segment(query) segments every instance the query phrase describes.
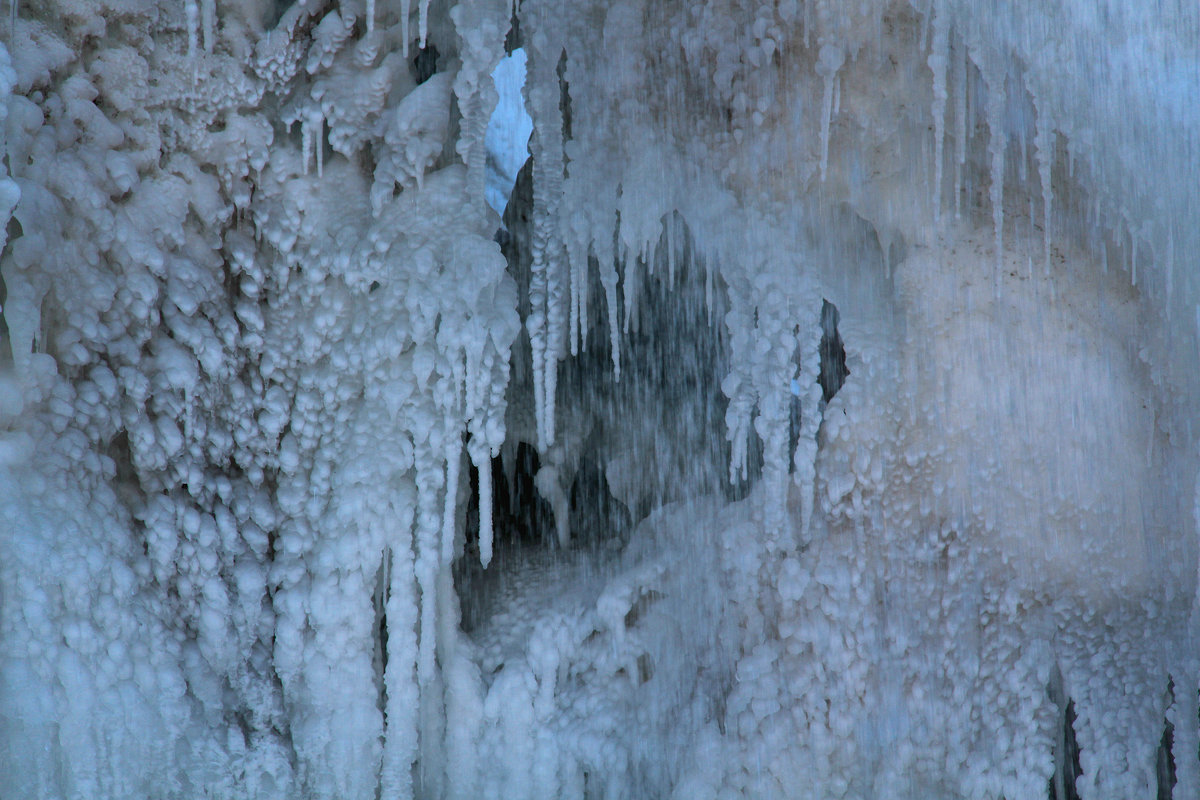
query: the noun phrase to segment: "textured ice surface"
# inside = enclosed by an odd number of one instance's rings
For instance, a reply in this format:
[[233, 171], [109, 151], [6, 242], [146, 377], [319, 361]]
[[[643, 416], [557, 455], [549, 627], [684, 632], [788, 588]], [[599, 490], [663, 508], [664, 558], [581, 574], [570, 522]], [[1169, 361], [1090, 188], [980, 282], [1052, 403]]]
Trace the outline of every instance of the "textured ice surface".
[[[1200, 20], [1190, 3], [825, 0], [458, 0], [49, 0], [11, 3], [0, 22], [0, 216], [0, 795], [24, 798], [1044, 798], [1200, 797], [1197, 481], [1200, 206]], [[825, 304], [836, 306], [848, 373], [836, 394], [820, 383], [831, 367]], [[523, 49], [504, 58], [515, 10]], [[532, 161], [498, 216], [529, 147]]]

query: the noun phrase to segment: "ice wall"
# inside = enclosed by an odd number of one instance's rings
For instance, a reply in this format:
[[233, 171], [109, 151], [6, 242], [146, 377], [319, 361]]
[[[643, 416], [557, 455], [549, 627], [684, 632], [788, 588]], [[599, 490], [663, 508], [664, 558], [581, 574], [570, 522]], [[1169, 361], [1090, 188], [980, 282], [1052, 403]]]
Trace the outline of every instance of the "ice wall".
[[[1187, 3], [1098, 3], [553, 0], [298, 0], [54, 0], [12, 4], [0, 66], [6, 232], [0, 262], [0, 767], [15, 797], [668, 797], [1123, 798], [1198, 795], [1196, 448], [1200, 146], [1200, 19]], [[541, 452], [537, 491], [566, 510], [590, 464], [635, 528], [617, 540], [577, 527], [534, 547], [493, 526], [492, 458], [524, 442]], [[485, 193], [493, 82], [515, 12], [528, 61], [524, 99], [533, 119], [531, 184], [518, 189], [503, 255]], [[822, 303], [837, 305], [849, 374], [836, 396], [821, 397]], [[477, 553], [485, 588], [467, 593], [462, 574]]]

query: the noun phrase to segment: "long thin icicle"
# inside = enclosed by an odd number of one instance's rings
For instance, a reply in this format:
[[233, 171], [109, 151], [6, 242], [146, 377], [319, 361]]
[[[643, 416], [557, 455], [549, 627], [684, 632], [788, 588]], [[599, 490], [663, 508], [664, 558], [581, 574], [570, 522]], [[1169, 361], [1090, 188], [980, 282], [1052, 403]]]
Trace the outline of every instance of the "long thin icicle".
[[547, 444], [553, 444], [556, 434], [556, 392], [559, 360], [565, 343], [563, 334], [567, 323], [566, 290], [567, 270], [563, 268], [564, 259], [560, 247], [554, 247], [556, 257], [550, 259], [546, 266], [547, 343], [544, 352], [545, 363], [543, 369], [544, 380], [546, 384], [544, 392], [545, 404], [545, 421], [547, 428]]
[[1037, 113], [1035, 139], [1035, 157], [1041, 186], [1043, 203], [1043, 232], [1045, 271], [1049, 274], [1051, 263], [1051, 221], [1053, 197], [1052, 178], [1053, 145], [1051, 128], [1044, 108], [1038, 108]]
[[479, 478], [478, 482], [479, 514], [479, 548], [481, 565], [486, 569], [492, 559], [494, 530], [493, 519], [493, 488], [490, 462], [475, 463]]
[[531, 343], [539, 451], [545, 451], [555, 440], [555, 394], [557, 382], [557, 366], [568, 320], [565, 297], [563, 254], [559, 246], [557, 213], [561, 201], [563, 178], [563, 125], [557, 76], [557, 60], [552, 46], [548, 53], [530, 52], [531, 78], [526, 84], [527, 102], [536, 127], [531, 142], [534, 176], [534, 217], [531, 240], [530, 313], [526, 323]]
[[457, 491], [460, 472], [461, 454], [460, 437], [451, 434], [445, 453], [446, 465], [446, 488], [444, 494], [442, 521], [441, 557], [444, 564], [453, 561], [456, 527]]
[[966, 151], [968, 100], [968, 78], [970, 63], [968, 52], [965, 44], [960, 42], [961, 58], [957, 59], [955, 99], [955, 143], [956, 147], [955, 170], [955, 218], [959, 219], [961, 215], [962, 177], [966, 158]]
[[314, 115], [316, 130], [313, 144], [315, 151], [315, 158], [318, 178], [323, 176], [324, 156], [324, 115], [320, 113]]
[[385, 736], [380, 783], [382, 797], [410, 800], [413, 796], [412, 767], [417, 759], [417, 727], [419, 703], [419, 691], [416, 679], [416, 655], [418, 647], [416, 631], [418, 616], [414, 567], [412, 553], [407, 540], [411, 535], [411, 530], [401, 532], [400, 542], [390, 548], [390, 578], [386, 605], [388, 661], [384, 676], [387, 698], [385, 713]]
[[988, 84], [988, 120], [990, 140], [989, 147], [991, 157], [990, 188], [994, 234], [995, 258], [998, 272], [1002, 258], [1003, 228], [1004, 215], [1003, 202], [1005, 162], [1005, 152], [1007, 145], [1007, 138], [1004, 126], [1004, 112], [1006, 97], [1003, 74], [994, 74]]
[[639, 265], [636, 259], [631, 260], [622, 247], [622, 264], [624, 268], [624, 279], [621, 284], [622, 288], [622, 303], [624, 316], [622, 324], [622, 329], [625, 334], [631, 333], [632, 328], [639, 276], [637, 272]]
[[196, 52], [199, 45], [199, 21], [200, 13], [197, 0], [186, 0], [185, 7], [185, 13], [187, 29], [188, 51], [188, 56], [193, 56]]
[[586, 245], [579, 236], [572, 236], [568, 245], [567, 261], [570, 273], [569, 288], [569, 302], [570, 316], [568, 326], [570, 353], [573, 357], [578, 354], [582, 342], [586, 336], [587, 321], [586, 316], [588, 265]]
[[[621, 360], [619, 344], [619, 313], [617, 303], [617, 290], [618, 276], [615, 261], [614, 235], [611, 217], [605, 213], [591, 219], [590, 244], [592, 254], [596, 260], [602, 285], [605, 295], [607, 319], [610, 341], [611, 355], [615, 378], [619, 381]], [[585, 329], [587, 324], [586, 301], [582, 310]], [[608, 226], [603, 222], [609, 220]]]
[[215, 43], [216, 11], [216, 0], [201, 0], [201, 19], [203, 48], [205, 52], [212, 53]]
[[945, 134], [945, 116], [947, 100], [947, 70], [949, 59], [949, 32], [950, 24], [947, 10], [936, 8], [930, 11], [934, 13], [932, 49], [927, 62], [933, 74], [933, 95], [931, 112], [933, 116], [935, 153], [934, 158], [933, 209], [935, 223], [940, 219], [944, 140]]
[[814, 505], [817, 447], [821, 418], [819, 407], [822, 395], [819, 382], [820, 370], [820, 342], [822, 337], [821, 318], [817, 317], [802, 320], [797, 336], [797, 345], [801, 355], [797, 379], [799, 383], [801, 410], [801, 426], [794, 452], [788, 454], [794, 469], [793, 480], [800, 493], [801, 511], [801, 537], [806, 544], [810, 539], [810, 528]]
[[1174, 726], [1174, 742], [1175, 752], [1187, 754], [1176, 762], [1177, 771], [1176, 776], [1175, 797], [1196, 797], [1200, 791], [1200, 772], [1197, 768], [1197, 760], [1192, 755], [1196, 753], [1200, 742], [1197, 732], [1196, 720], [1198, 715], [1197, 700], [1197, 682], [1195, 672], [1189, 670], [1189, 674], [1176, 676], [1175, 693], [1175, 702], [1168, 711], [1168, 718]]
[[1174, 275], [1174, 228], [1172, 225], [1168, 231], [1165, 271], [1166, 269], [1166, 296], [1165, 309], [1168, 320], [1170, 319], [1172, 304], [1171, 305], [1173, 291]]
[[309, 118], [305, 117], [301, 122], [301, 146], [304, 168], [304, 174], [308, 175], [311, 156], [313, 139], [313, 134]]
[[410, 0], [399, 0], [399, 8], [401, 24], [401, 33], [403, 42], [402, 47], [402, 54], [406, 60], [409, 54], [410, 34]]
[[546, 419], [547, 413], [546, 390], [547, 383], [545, 378], [547, 342], [545, 300], [547, 294], [546, 283], [546, 268], [539, 256], [544, 247], [539, 241], [536, 222], [533, 238], [533, 263], [531, 271], [529, 296], [531, 309], [526, 322], [531, 348], [535, 412], [538, 450], [543, 450], [553, 442]]
[[579, 276], [581, 283], [578, 300], [579, 304], [577, 320], [580, 336], [580, 347], [587, 348], [587, 339], [590, 322], [588, 305], [590, 298], [589, 290], [590, 282], [590, 262], [588, 258], [590, 243], [583, 240], [580, 244], [583, 254]]
[[437, 579], [440, 563], [441, 510], [438, 501], [445, 475], [444, 469], [433, 453], [428, 451], [428, 445], [421, 445], [426, 452], [417, 461], [417, 518], [415, 527], [416, 553], [414, 569], [419, 594], [420, 620], [417, 662], [417, 673], [420, 686], [428, 686], [436, 675]]
[[820, 173], [821, 181], [825, 181], [827, 171], [832, 119], [833, 90], [837, 74], [844, 61], [844, 53], [841, 47], [831, 44], [823, 44], [820, 49], [817, 70], [824, 80], [822, 103]]
[[676, 266], [677, 261], [676, 252], [677, 245], [676, 238], [677, 221], [676, 214], [673, 212], [667, 216], [666, 223], [665, 240], [668, 268], [668, 274], [669, 286], [673, 289], [675, 284]]
[[[617, 291], [618, 277], [611, 245], [598, 248], [597, 256], [600, 267], [600, 276], [605, 295], [610, 341], [611, 356], [615, 380], [619, 382], [621, 373], [621, 358], [618, 316], [618, 305]], [[607, 242], [612, 240], [601, 239]]]

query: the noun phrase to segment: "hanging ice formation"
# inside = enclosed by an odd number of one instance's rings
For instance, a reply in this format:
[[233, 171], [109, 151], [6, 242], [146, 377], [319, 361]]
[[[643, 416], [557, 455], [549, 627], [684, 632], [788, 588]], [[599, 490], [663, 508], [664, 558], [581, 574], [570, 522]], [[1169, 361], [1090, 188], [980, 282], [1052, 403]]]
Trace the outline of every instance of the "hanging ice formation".
[[[1188, 3], [978, 3], [967, 0], [720, 0], [689, 4], [640, 0], [46, 0], [12, 4], [1, 51], [0, 304], [0, 795], [24, 798], [1059, 798], [1200, 798], [1198, 544], [1200, 253], [1200, 21]], [[532, 156], [501, 223], [484, 201], [486, 132], [507, 34], [527, 52]], [[833, 334], [845, 345], [844, 385], [829, 388]]]

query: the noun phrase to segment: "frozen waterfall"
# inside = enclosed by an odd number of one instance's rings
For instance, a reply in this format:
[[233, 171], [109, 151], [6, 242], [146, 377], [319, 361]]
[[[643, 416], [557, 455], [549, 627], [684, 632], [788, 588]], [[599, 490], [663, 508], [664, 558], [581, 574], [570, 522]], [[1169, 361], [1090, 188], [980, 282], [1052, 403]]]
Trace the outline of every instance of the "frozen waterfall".
[[1189, 800], [1200, 797], [1200, 18], [1192, 1], [761, 0], [11, 0], [0, 22], [0, 578], [0, 799], [424, 800], [833, 800]]

